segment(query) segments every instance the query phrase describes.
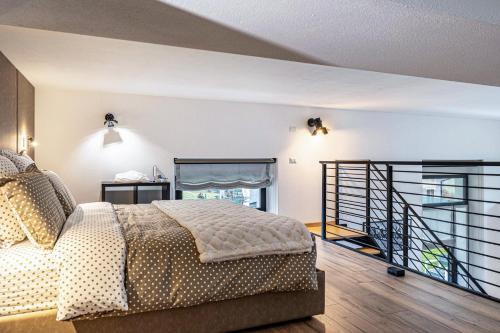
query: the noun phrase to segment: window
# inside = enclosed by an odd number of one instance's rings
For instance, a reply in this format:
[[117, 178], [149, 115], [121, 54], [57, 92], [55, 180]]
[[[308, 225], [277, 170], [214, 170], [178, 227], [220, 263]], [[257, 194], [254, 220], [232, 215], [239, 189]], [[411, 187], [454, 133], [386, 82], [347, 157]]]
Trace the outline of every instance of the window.
[[462, 175], [441, 175], [437, 176], [430, 175], [424, 176], [423, 191], [423, 202], [424, 206], [440, 206], [466, 204], [467, 199], [466, 190], [467, 183], [466, 181], [466, 177]]
[[175, 172], [176, 199], [225, 199], [230, 200], [235, 203], [265, 211], [267, 210], [267, 191], [274, 183], [274, 165], [277, 159], [271, 158], [265, 159], [174, 159], [176, 166]]
[[217, 189], [195, 190], [179, 191], [180, 193], [181, 199], [224, 199], [229, 200], [237, 204], [239, 204], [265, 211], [266, 209], [266, 188], [257, 189], [237, 188], [231, 189]]
[[[461, 174], [441, 174], [439, 175], [425, 175], [423, 178], [423, 217], [428, 226], [433, 230], [435, 234], [445, 245], [450, 246], [453, 253], [456, 257], [460, 254], [455, 250], [458, 241], [464, 238], [456, 238], [465, 228], [457, 228], [457, 226], [466, 226], [468, 223], [467, 215], [468, 207], [467, 175]], [[424, 271], [432, 276], [452, 282], [456, 282], [458, 278], [456, 269], [450, 266], [451, 262], [443, 248], [437, 247], [431, 243], [427, 243], [422, 247], [421, 258]], [[466, 244], [458, 246], [461, 248], [468, 248]], [[466, 262], [466, 258], [461, 259]]]

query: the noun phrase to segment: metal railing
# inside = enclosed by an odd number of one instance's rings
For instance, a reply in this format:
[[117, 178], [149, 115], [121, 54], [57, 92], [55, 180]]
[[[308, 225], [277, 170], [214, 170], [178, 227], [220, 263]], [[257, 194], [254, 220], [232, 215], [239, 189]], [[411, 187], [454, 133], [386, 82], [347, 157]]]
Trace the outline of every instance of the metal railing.
[[[351, 161], [321, 161], [322, 169], [322, 238], [364, 253], [389, 263], [454, 286], [498, 301], [500, 297], [500, 162], [460, 161], [380, 161], [355, 160]], [[350, 232], [338, 232], [339, 228], [343, 228]], [[376, 251], [365, 251], [366, 247]]]

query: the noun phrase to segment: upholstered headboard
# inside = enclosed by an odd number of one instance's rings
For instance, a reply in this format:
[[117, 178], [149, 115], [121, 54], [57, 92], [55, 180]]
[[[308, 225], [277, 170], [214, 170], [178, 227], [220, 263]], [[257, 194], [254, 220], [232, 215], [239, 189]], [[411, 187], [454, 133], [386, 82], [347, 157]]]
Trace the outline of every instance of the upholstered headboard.
[[[0, 52], [0, 148], [9, 148], [17, 151], [21, 150], [23, 143], [28, 138], [34, 138], [34, 87], [14, 66], [5, 56], [4, 54]], [[27, 153], [34, 159], [34, 152], [31, 146]]]

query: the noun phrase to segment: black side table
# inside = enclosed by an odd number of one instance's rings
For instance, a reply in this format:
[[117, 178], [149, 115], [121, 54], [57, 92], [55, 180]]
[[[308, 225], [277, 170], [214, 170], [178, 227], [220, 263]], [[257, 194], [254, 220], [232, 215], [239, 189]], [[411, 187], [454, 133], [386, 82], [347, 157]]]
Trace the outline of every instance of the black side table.
[[102, 202], [106, 201], [106, 189], [114, 187], [133, 187], [133, 203], [136, 204], [138, 203], [138, 187], [152, 187], [161, 186], [161, 200], [170, 200], [170, 182], [138, 182], [122, 183], [118, 183], [110, 181], [106, 181], [101, 183], [101, 200]]

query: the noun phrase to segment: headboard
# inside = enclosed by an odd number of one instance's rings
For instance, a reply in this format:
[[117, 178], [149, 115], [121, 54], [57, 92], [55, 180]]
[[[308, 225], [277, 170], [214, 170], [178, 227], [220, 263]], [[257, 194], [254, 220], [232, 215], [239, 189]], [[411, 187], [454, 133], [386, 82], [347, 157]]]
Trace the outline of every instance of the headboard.
[[[14, 66], [5, 56], [4, 54], [0, 52], [0, 148], [9, 148], [17, 151], [21, 150], [23, 143], [28, 138], [34, 138], [34, 97], [35, 91], [33, 86]], [[32, 147], [29, 147], [28, 154], [34, 159], [34, 152]]]

